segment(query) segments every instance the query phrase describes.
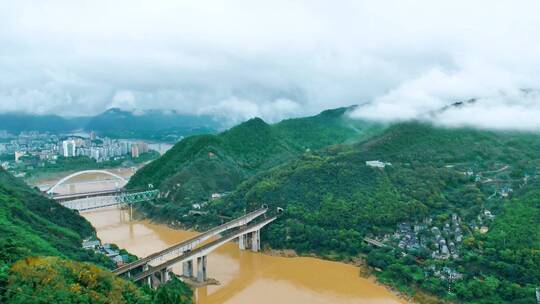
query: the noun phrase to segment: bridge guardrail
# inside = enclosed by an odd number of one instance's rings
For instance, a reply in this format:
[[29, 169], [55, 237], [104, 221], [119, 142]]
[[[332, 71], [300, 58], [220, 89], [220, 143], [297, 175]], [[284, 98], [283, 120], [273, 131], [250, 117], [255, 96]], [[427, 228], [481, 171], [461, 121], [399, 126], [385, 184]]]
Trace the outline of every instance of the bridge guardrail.
[[[199, 243], [209, 238], [214, 235], [218, 231], [229, 229], [231, 229], [227, 227], [232, 225], [237, 222], [242, 220], [256, 215], [257, 217], [263, 214], [267, 212], [268, 208], [260, 208], [241, 217], [228, 222], [219, 226], [212, 228], [205, 232], [194, 237], [176, 244], [165, 249], [138, 260], [132, 263], [123, 266], [113, 270], [113, 273], [119, 275], [124, 273], [132, 269], [143, 265], [153, 260], [170, 253], [180, 248], [187, 246], [191, 243], [199, 242]], [[259, 215], [255, 214], [260, 213]]]

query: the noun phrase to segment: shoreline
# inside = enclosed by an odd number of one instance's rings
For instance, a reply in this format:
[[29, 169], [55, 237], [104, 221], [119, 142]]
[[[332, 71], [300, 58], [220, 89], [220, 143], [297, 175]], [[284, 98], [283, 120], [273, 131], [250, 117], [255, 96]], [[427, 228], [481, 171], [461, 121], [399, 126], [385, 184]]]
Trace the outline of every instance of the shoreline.
[[272, 256], [287, 258], [291, 258], [308, 257], [328, 261], [350, 265], [358, 268], [359, 272], [359, 276], [365, 279], [370, 281], [370, 282], [386, 289], [400, 299], [405, 301], [410, 304], [415, 303], [412, 297], [397, 290], [392, 286], [381, 283], [378, 279], [373, 273], [373, 269], [365, 264], [363, 258], [356, 259], [348, 261], [336, 260], [314, 254], [302, 255], [297, 254], [295, 250], [291, 249], [278, 249], [266, 248], [260, 252], [260, 253]]

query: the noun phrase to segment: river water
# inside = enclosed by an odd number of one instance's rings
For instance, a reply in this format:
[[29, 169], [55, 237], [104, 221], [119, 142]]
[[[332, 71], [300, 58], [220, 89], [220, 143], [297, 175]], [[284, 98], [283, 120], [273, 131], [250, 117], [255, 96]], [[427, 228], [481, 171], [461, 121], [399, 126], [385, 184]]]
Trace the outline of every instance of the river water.
[[[219, 281], [220, 285], [201, 287], [195, 290], [196, 304], [243, 304], [247, 303], [270, 304], [304, 304], [332, 304], [336, 303], [353, 304], [389, 304], [406, 303], [386, 288], [377, 284], [373, 280], [360, 277], [359, 268], [351, 265], [306, 257], [286, 258], [239, 250], [237, 244], [230, 242], [208, 255], [208, 276]], [[105, 209], [83, 212], [82, 214], [96, 228], [98, 236], [103, 242], [114, 243], [136, 255], [143, 257], [194, 236], [198, 232], [176, 230], [161, 224], [152, 223], [147, 220], [138, 220], [130, 221], [128, 211], [113, 207]], [[98, 176], [90, 175], [86, 181], [81, 177], [76, 181], [84, 183], [84, 190], [106, 190], [117, 185], [111, 181], [97, 182]], [[176, 273], [181, 273], [181, 264], [172, 269]], [[62, 189], [68, 193], [74, 189]]]
[[[358, 268], [350, 265], [313, 258], [299, 257], [291, 258], [279, 257], [239, 250], [235, 243], [228, 243], [208, 255], [208, 276], [217, 280], [222, 284], [198, 288], [195, 292], [197, 304], [246, 303], [268, 304], [285, 303], [297, 304], [306, 303], [368, 303], [377, 304], [404, 303], [385, 288], [376, 284], [371, 280], [360, 277]], [[196, 232], [176, 230], [161, 224], [152, 223], [146, 220], [129, 221], [129, 215], [126, 210], [111, 208], [86, 212], [81, 214], [92, 223], [103, 242], [114, 243], [139, 256], [145, 256], [165, 248], [195, 235]], [[181, 272], [180, 265], [172, 269], [176, 274]]]

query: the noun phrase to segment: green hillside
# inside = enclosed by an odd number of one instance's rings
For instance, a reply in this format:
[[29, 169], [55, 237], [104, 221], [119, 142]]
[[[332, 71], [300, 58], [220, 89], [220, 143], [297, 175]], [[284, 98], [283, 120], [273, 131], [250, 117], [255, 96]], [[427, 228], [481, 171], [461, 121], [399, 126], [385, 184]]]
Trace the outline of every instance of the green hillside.
[[[508, 185], [513, 188], [519, 188], [525, 173], [534, 178], [540, 165], [540, 137], [526, 134], [496, 133], [464, 129], [441, 129], [419, 124], [400, 124], [390, 128], [380, 135], [359, 144], [340, 146], [305, 154], [296, 160], [269, 170], [241, 184], [238, 189], [224, 200], [222, 212], [230, 214], [264, 202], [272, 206], [290, 208], [291, 216], [331, 230], [342, 227], [352, 228], [363, 233], [377, 233], [403, 220], [421, 219], [429, 215], [457, 212], [467, 217], [474, 218], [480, 209], [494, 205], [486, 199], [498, 185]], [[365, 163], [371, 160], [379, 160], [390, 163], [385, 169], [371, 168]], [[475, 183], [473, 177], [464, 175], [467, 170], [483, 173], [485, 183]], [[508, 169], [497, 173], [488, 173], [507, 166]], [[490, 183], [490, 175], [498, 174], [495, 181]], [[326, 210], [334, 214], [323, 214]], [[300, 243], [291, 240], [292, 245]], [[495, 203], [493, 208], [500, 209]]]
[[[537, 179], [540, 167], [540, 136], [532, 134], [499, 133], [466, 129], [444, 129], [415, 123], [393, 125], [383, 133], [361, 143], [334, 147], [303, 155], [298, 159], [260, 174], [243, 183], [230, 195], [212, 205], [211, 213], [234, 216], [266, 202], [272, 208], [281, 207], [285, 209], [284, 217], [265, 231], [264, 238], [274, 248], [291, 248], [300, 253], [314, 253], [336, 259], [349, 259], [359, 254], [366, 255], [369, 264], [382, 270], [379, 276], [382, 281], [414, 294], [416, 289], [425, 290], [443, 297], [471, 303], [530, 303], [534, 298], [534, 286], [540, 284], [540, 226], [540, 206], [532, 193], [537, 193]], [[417, 235], [426, 245], [412, 250], [399, 248], [400, 242], [393, 239], [400, 223], [420, 227], [428, 224], [443, 229], [449, 223], [462, 231], [464, 241], [456, 244], [457, 258], [432, 258], [432, 252], [436, 252], [435, 238], [429, 228]], [[450, 285], [452, 293], [448, 294], [448, 283], [439, 269], [451, 269], [463, 277]], [[387, 248], [375, 249], [361, 240], [365, 236], [378, 239], [388, 244]], [[367, 166], [365, 161], [378, 160], [389, 163], [384, 169]], [[447, 242], [454, 242], [455, 233], [451, 230], [445, 238]], [[485, 219], [485, 209], [496, 215], [496, 219]], [[476, 225], [489, 227], [489, 233], [480, 233]], [[507, 196], [500, 195], [506, 188], [514, 190]], [[206, 224], [210, 216], [195, 219]], [[453, 213], [460, 218], [460, 222], [452, 223]], [[423, 261], [419, 264], [411, 256]], [[402, 251], [409, 254], [403, 258]]]
[[[537, 197], [540, 181], [540, 136], [530, 133], [496, 132], [463, 128], [449, 129], [418, 123], [399, 123], [386, 128], [346, 119], [345, 109], [336, 109], [313, 117], [287, 120], [271, 126], [258, 119], [254, 119], [220, 134], [191, 137], [179, 143], [165, 155], [139, 171], [130, 182], [130, 187], [140, 187], [152, 183], [161, 190], [162, 202], [145, 208], [150, 217], [181, 220], [183, 225], [205, 228], [220, 223], [223, 217], [233, 217], [267, 203], [273, 212], [278, 207], [285, 209], [281, 218], [263, 231], [263, 241], [273, 248], [295, 249], [299, 254], [314, 254], [336, 260], [356, 260], [359, 255], [376, 271], [379, 280], [415, 297], [420, 302], [426, 292], [451, 301], [469, 303], [530, 303], [534, 300], [536, 287], [540, 285], [540, 208]], [[197, 216], [189, 216], [193, 203], [207, 201], [212, 192], [227, 192], [226, 196], [203, 205]], [[384, 247], [375, 247], [365, 242], [364, 236], [382, 242]], [[369, 166], [367, 161], [380, 161], [384, 168]]]
[[[346, 114], [349, 109], [342, 108], [327, 111], [312, 117], [286, 120], [272, 126], [257, 117], [217, 135], [203, 135], [186, 138], [177, 144], [163, 156], [138, 171], [131, 179], [127, 187], [147, 187], [149, 183], [160, 189], [169, 207], [180, 207], [207, 201], [212, 193], [221, 193], [234, 190], [241, 182], [258, 173], [286, 162], [309, 150], [314, 150], [332, 144], [338, 144], [362, 139], [380, 129], [378, 125], [370, 124], [349, 119]], [[170, 214], [170, 208], [162, 214], [176, 218], [178, 214]]]
[[36, 189], [31, 189], [25, 184], [0, 168], [0, 261], [9, 264], [19, 259], [27, 256], [48, 255], [58, 256], [80, 260], [93, 260], [97, 262], [102, 262], [98, 257], [94, 256], [88, 251], [81, 249], [82, 239], [94, 234], [94, 230], [90, 223], [73, 211], [63, 207], [57, 203], [44, 197]]
[[155, 290], [140, 289], [134, 284], [117, 277], [106, 269], [113, 266], [111, 261], [103, 255], [96, 254], [92, 251], [81, 249], [82, 239], [94, 235], [94, 229], [86, 220], [77, 213], [41, 195], [36, 189], [32, 189], [0, 168], [0, 303], [14, 304], [31, 303], [127, 303], [139, 304], [166, 303], [191, 303], [191, 290], [183, 283], [175, 279]]
[[89, 263], [81, 263], [54, 257], [31, 257], [18, 261], [12, 266], [5, 296], [5, 302], [10, 304], [29, 303], [39, 304], [54, 303], [115, 303], [138, 304], [150, 304], [150, 296], [145, 294], [134, 284], [119, 278], [110, 272]]

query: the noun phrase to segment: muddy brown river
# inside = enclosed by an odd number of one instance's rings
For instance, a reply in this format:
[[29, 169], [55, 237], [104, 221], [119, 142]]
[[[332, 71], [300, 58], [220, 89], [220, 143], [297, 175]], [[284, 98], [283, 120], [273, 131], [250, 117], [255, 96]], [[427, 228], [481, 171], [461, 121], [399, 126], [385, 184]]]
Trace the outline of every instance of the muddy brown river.
[[[233, 304], [254, 303], [265, 304], [288, 303], [294, 304], [309, 303], [354, 303], [387, 304], [403, 302], [387, 289], [377, 284], [372, 280], [359, 277], [359, 267], [312, 258], [299, 257], [291, 258], [279, 257], [239, 250], [235, 243], [228, 243], [208, 255], [208, 276], [219, 281], [221, 285], [201, 287], [195, 291], [196, 304], [215, 304], [228, 303]], [[116, 244], [139, 256], [146, 256], [197, 234], [196, 232], [176, 230], [160, 224], [155, 224], [146, 220], [130, 221], [127, 211], [114, 208], [82, 213], [95, 227], [102, 241]], [[176, 274], [181, 272], [180, 265], [172, 269]]]
[[[332, 304], [338, 303], [351, 304], [389, 304], [406, 303], [389, 290], [370, 279], [362, 278], [359, 274], [359, 268], [351, 265], [305, 257], [286, 258], [239, 250], [236, 243], [228, 243], [208, 255], [208, 276], [219, 281], [221, 285], [216, 285], [197, 288], [194, 292], [197, 304], [243, 304], [247, 303], [268, 304], [315, 304], [319, 303]], [[161, 224], [156, 224], [146, 220], [130, 221], [128, 211], [112, 207], [107, 209], [83, 212], [82, 215], [89, 220], [96, 229], [99, 237], [103, 242], [114, 243], [141, 257], [163, 249], [195, 235], [197, 232], [176, 230]], [[92, 181], [88, 185], [82, 176], [75, 182], [82, 182], [85, 186], [94, 190], [105, 190], [116, 185], [110, 181], [98, 182], [99, 178], [91, 174], [86, 181]], [[181, 272], [181, 264], [172, 269], [176, 274]], [[73, 189], [63, 189], [70, 193]]]

